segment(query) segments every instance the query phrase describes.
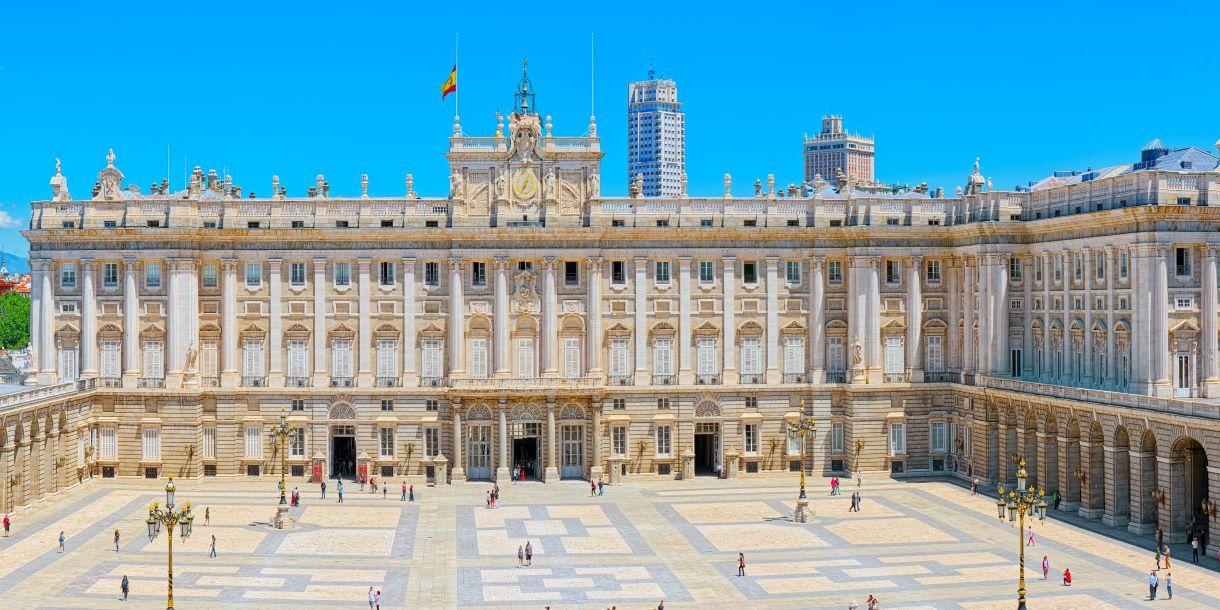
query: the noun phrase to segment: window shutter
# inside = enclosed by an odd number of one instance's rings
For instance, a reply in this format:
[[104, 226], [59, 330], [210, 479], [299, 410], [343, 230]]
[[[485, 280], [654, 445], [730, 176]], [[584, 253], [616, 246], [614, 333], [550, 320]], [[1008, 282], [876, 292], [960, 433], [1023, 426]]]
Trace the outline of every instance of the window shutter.
[[433, 340], [425, 341], [423, 350], [424, 354], [424, 364], [423, 376], [427, 378], [437, 378], [441, 377], [440, 347], [438, 341]]
[[803, 343], [800, 337], [787, 337], [785, 345], [784, 368], [786, 374], [800, 374], [804, 368], [803, 355]]
[[163, 344], [159, 341], [149, 341], [145, 343], [143, 375], [146, 378], [160, 378], [164, 377], [163, 362]]
[[627, 367], [626, 359], [627, 351], [626, 339], [614, 339], [611, 344], [611, 374], [618, 376], [625, 375]]
[[385, 378], [395, 377], [397, 355], [396, 342], [389, 340], [382, 340], [378, 342], [377, 367], [377, 376]]
[[943, 362], [943, 357], [942, 336], [931, 335], [926, 337], [926, 346], [925, 357], [927, 361], [926, 367], [929, 372], [943, 372], [944, 367]]
[[215, 455], [216, 428], [212, 426], [203, 427], [203, 444], [202, 457], [205, 459], [214, 459]]
[[885, 353], [885, 372], [895, 374], [903, 372], [904, 363], [903, 360], [903, 347], [901, 337], [887, 337]]
[[564, 361], [565, 377], [572, 378], [580, 377], [582, 372], [580, 361], [580, 340], [577, 338], [564, 338]]
[[749, 375], [758, 375], [761, 369], [759, 342], [758, 338], [747, 338], [743, 340], [742, 348], [742, 373]]
[[117, 455], [116, 429], [112, 428], [102, 428], [100, 436], [99, 458], [103, 460], [115, 460]]
[[202, 342], [201, 359], [201, 370], [204, 377], [214, 377], [218, 375], [218, 359], [217, 342], [212, 340]]
[[483, 379], [488, 377], [488, 360], [487, 339], [471, 339], [471, 378]]
[[289, 343], [288, 364], [288, 376], [297, 378], [306, 377], [306, 349], [304, 341], [294, 340]]
[[526, 338], [517, 340], [518, 364], [518, 376], [522, 378], [530, 378], [534, 377], [534, 357], [533, 340]]

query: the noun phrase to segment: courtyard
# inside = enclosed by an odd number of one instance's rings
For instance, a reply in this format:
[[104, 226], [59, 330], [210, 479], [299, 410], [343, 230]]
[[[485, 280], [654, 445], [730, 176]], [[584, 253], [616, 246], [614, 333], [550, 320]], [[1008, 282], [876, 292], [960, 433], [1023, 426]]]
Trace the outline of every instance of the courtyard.
[[[390, 481], [387, 497], [347, 482], [343, 504], [338, 504], [333, 480], [323, 501], [316, 485], [290, 480], [303, 496], [294, 529], [268, 528], [277, 497], [273, 478], [179, 480], [176, 503], [192, 502], [196, 517], [193, 536], [174, 540], [175, 600], [179, 608], [278, 606], [358, 607], [366, 603], [369, 586], [381, 591], [383, 607], [655, 607], [663, 598], [667, 608], [702, 607], [846, 608], [875, 594], [886, 608], [1013, 608], [1019, 536], [1011, 525], [996, 521], [994, 500], [949, 482], [864, 479], [862, 511], [847, 512], [856, 483], [844, 480], [843, 495], [830, 498], [827, 479], [811, 479], [808, 496], [817, 518], [808, 525], [789, 520], [796, 484], [795, 476], [777, 475], [748, 480], [632, 481], [590, 498], [587, 481], [503, 485], [498, 508], [486, 509], [487, 483], [472, 483], [442, 488], [415, 486], [416, 502], [400, 502], [400, 481]], [[0, 540], [0, 593], [7, 607], [165, 607], [166, 535], [150, 543], [145, 522], [148, 504], [164, 498], [164, 481], [96, 480], [13, 517], [13, 536]], [[1085, 529], [1054, 511], [1044, 525], [1034, 525], [1036, 543], [1026, 551], [1030, 608], [1129, 608], [1163, 603], [1164, 585], [1156, 602], [1146, 602], [1148, 570], [1155, 566], [1150, 541], [1092, 523]], [[1220, 579], [1214, 559], [1194, 567], [1185, 545], [1177, 545], [1173, 561], [1174, 602], [1183, 609], [1220, 607]], [[528, 540], [534, 549], [533, 566], [517, 568], [515, 551]], [[129, 602], [120, 601], [119, 582], [125, 574], [132, 585]], [[737, 552], [745, 552], [747, 576], [737, 577]], [[1049, 556], [1051, 577], [1042, 581], [1041, 556]], [[1071, 588], [1060, 584], [1065, 567], [1074, 575]], [[66, 533], [66, 553], [57, 552], [59, 531]], [[207, 556], [214, 534], [218, 557]], [[120, 530], [120, 551], [114, 549], [114, 530]]]

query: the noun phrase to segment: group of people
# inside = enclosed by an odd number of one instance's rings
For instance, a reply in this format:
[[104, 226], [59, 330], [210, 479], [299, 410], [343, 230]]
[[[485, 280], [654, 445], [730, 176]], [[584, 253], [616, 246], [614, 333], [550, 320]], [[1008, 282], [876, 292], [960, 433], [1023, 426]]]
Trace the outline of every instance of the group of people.
[[591, 496], [604, 496], [604, 491], [605, 485], [604, 481], [599, 478], [596, 482], [590, 477], [590, 484]]
[[830, 484], [831, 490], [830, 496], [836, 496], [841, 494], [841, 485], [839, 477], [836, 476], [831, 478]]
[[519, 545], [517, 552], [517, 567], [532, 566], [533, 548], [528, 539], [524, 546]]
[[860, 512], [861, 499], [861, 495], [859, 491], [857, 491], [852, 493], [851, 500], [851, 504], [849, 508], [849, 512]]
[[486, 508], [491, 509], [496, 508], [499, 494], [499, 489], [498, 484], [493, 483], [492, 488], [487, 492], [486, 501]]

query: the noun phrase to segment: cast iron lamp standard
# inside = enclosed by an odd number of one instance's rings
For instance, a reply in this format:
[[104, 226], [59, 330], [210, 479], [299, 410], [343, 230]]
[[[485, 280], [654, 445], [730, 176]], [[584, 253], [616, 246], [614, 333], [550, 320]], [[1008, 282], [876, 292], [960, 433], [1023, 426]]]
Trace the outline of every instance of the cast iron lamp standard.
[[167, 594], [167, 609], [174, 609], [173, 592], [173, 557], [172, 552], [173, 533], [175, 526], [179, 527], [181, 537], [184, 542], [191, 536], [194, 516], [191, 510], [191, 505], [188, 501], [181, 511], [175, 511], [175, 486], [171, 476], [165, 488], [166, 496], [165, 508], [161, 509], [156, 501], [149, 508], [149, 515], [146, 521], [150, 543], [155, 540], [160, 533], [160, 529], [164, 525], [168, 533]]
[[816, 424], [812, 420], [805, 418], [804, 410], [802, 402], [801, 417], [797, 423], [787, 422], [788, 433], [799, 436], [801, 440], [800, 450], [800, 489], [796, 509], [793, 516], [793, 521], [804, 523], [812, 516], [808, 507], [805, 485], [805, 453], [806, 438], [814, 438], [816, 431]]
[[280, 496], [276, 514], [273, 525], [281, 530], [286, 524], [291, 524], [292, 520], [286, 498], [286, 482], [285, 478], [286, 464], [286, 441], [289, 435], [293, 434], [297, 427], [287, 424], [286, 408], [282, 406], [279, 418], [279, 423], [271, 426], [269, 432], [277, 444], [281, 460], [281, 468], [279, 484]]
[[1017, 482], [1017, 489], [1006, 492], [1003, 487], [998, 488], [997, 517], [1003, 522], [1006, 510], [1010, 524], [1017, 523], [1018, 540], [1020, 561], [1019, 568], [1018, 610], [1026, 610], [1026, 592], [1024, 576], [1024, 519], [1027, 513], [1032, 517], [1037, 516], [1040, 522], [1044, 522], [1047, 508], [1047, 503], [1044, 496], [1045, 489], [1028, 487], [1028, 474], [1025, 468], [1025, 461], [1022, 457], [1018, 462], [1019, 468], [1016, 474]]

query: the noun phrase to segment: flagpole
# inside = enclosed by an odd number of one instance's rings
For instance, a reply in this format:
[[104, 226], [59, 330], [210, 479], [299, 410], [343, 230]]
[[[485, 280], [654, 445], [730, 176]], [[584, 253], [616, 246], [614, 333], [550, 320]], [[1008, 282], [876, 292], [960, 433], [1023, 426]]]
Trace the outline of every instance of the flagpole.
[[[455, 123], [457, 123], [459, 118], [459, 110], [460, 92], [456, 87], [456, 80], [455, 82]], [[455, 32], [455, 54], [454, 71], [457, 71], [459, 55], [459, 34]]]

